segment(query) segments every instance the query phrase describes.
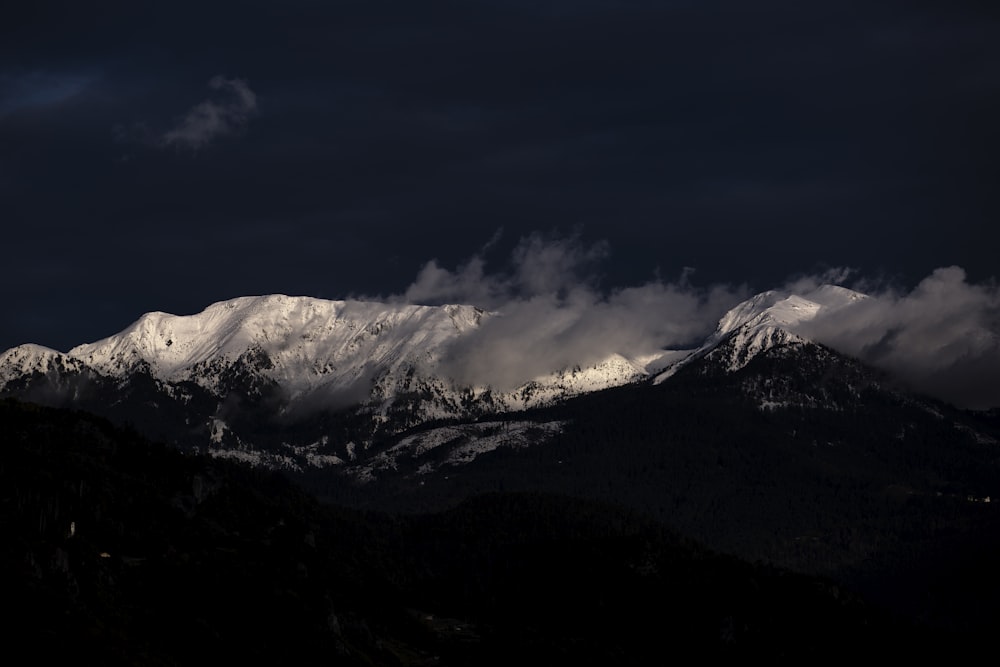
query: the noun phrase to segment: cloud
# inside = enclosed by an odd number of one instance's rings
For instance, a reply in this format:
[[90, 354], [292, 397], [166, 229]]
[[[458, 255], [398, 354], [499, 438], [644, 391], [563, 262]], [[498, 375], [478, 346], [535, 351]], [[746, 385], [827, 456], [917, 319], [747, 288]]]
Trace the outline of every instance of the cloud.
[[[545, 373], [597, 363], [616, 353], [636, 357], [664, 350], [696, 346], [713, 331], [721, 315], [749, 295], [748, 287], [723, 284], [699, 287], [690, 283], [692, 270], [686, 267], [675, 281], [656, 278], [640, 285], [609, 290], [599, 288], [599, 267], [612, 255], [606, 243], [586, 245], [578, 238], [533, 234], [523, 238], [503, 265], [491, 269], [485, 253], [489, 246], [451, 270], [433, 260], [424, 265], [409, 288], [395, 299], [424, 304], [469, 303], [494, 311], [475, 332], [456, 341], [447, 353], [443, 369], [457, 381], [508, 390]], [[960, 267], [939, 268], [909, 291], [879, 287], [852, 269], [838, 268], [793, 277], [781, 289], [804, 295], [825, 284], [848, 282], [870, 296], [799, 325], [798, 333], [891, 374], [912, 390], [945, 400], [961, 407], [979, 409], [1000, 406], [1000, 288], [994, 283], [970, 284]]]
[[559, 237], [535, 233], [521, 239], [504, 268], [489, 273], [482, 251], [451, 271], [432, 260], [421, 269], [415, 281], [400, 298], [413, 304], [468, 303], [495, 311], [477, 330], [455, 342], [444, 360], [444, 370], [458, 381], [508, 390], [545, 373], [597, 363], [616, 353], [632, 356], [653, 354], [666, 348], [691, 345], [712, 331], [723, 313], [748, 295], [746, 287], [719, 286], [695, 287], [690, 283], [687, 269], [675, 283], [655, 279], [640, 285], [606, 291], [598, 288], [599, 264], [611, 255], [606, 243], [585, 244], [577, 237]]
[[871, 293], [869, 298], [801, 325], [801, 334], [891, 373], [917, 391], [934, 396], [963, 407], [978, 409], [1000, 406], [1000, 290], [996, 283], [970, 284], [963, 269], [954, 266], [937, 269], [910, 291], [886, 290]]
[[423, 266], [414, 282], [403, 295], [403, 299], [411, 303], [437, 304], [451, 302], [467, 303], [490, 309], [507, 306], [513, 300], [540, 296], [546, 294], [564, 294], [581, 287], [592, 281], [593, 275], [586, 270], [607, 255], [607, 244], [598, 243], [586, 248], [577, 237], [561, 238], [535, 233], [521, 239], [513, 252], [506, 270], [487, 275], [485, 252], [496, 243], [497, 235], [479, 252], [453, 271], [442, 268], [435, 259]]
[[256, 95], [242, 78], [227, 79], [219, 75], [210, 79], [208, 86], [217, 93], [216, 97], [204, 101], [191, 108], [175, 127], [165, 132], [160, 139], [160, 145], [167, 147], [176, 147], [198, 150], [220, 137], [234, 133], [243, 129], [257, 109], [257, 100]]

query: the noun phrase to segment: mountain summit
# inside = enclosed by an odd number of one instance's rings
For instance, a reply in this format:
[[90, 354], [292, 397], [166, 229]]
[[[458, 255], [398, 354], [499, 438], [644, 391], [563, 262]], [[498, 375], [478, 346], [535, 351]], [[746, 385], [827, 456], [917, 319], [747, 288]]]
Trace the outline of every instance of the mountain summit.
[[193, 382], [215, 394], [222, 392], [225, 376], [251, 369], [281, 388], [290, 401], [323, 388], [342, 392], [371, 381], [374, 376], [399, 378], [411, 369], [433, 369], [448, 343], [478, 326], [484, 312], [473, 307], [453, 305], [434, 307], [354, 301], [330, 301], [313, 298], [270, 295], [257, 297], [246, 297], [215, 303], [196, 315], [178, 316], [158, 312], [145, 314], [125, 331], [96, 342], [72, 348], [68, 355], [109, 376], [123, 376], [143, 369], [160, 381], [168, 383]]
[[732, 308], [721, 318], [715, 331], [701, 346], [657, 376], [655, 382], [662, 382], [688, 363], [711, 353], [727, 341], [726, 358], [720, 360], [729, 371], [739, 370], [761, 352], [779, 345], [808, 342], [798, 331], [801, 325], [814, 319], [821, 314], [827, 315], [869, 297], [865, 294], [835, 285], [823, 285], [800, 294], [785, 290], [773, 290], [760, 293]]

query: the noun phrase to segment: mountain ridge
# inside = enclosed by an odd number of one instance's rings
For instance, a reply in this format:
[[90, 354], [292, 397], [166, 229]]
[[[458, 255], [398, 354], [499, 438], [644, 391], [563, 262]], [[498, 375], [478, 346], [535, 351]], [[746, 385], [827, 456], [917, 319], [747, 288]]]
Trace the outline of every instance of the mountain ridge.
[[[63, 353], [28, 343], [0, 354], [0, 393], [56, 405], [72, 405], [145, 425], [150, 434], [181, 446], [258, 465], [302, 471], [320, 467], [353, 470], [360, 481], [404, 467], [426, 474], [497, 450], [542, 442], [563, 430], [560, 417], [520, 418], [519, 413], [551, 407], [580, 396], [631, 385], [661, 385], [682, 372], [736, 374], [763, 354], [804, 355], [817, 344], [799, 333], [801, 326], [870, 297], [832, 284], [798, 290], [772, 290], [755, 295], [728, 310], [695, 350], [663, 350], [649, 355], [623, 349], [594, 364], [572, 366], [532, 378], [510, 391], [498, 391], [488, 385], [461, 385], [447, 375], [450, 347], [460, 342], [466, 347], [498, 313], [464, 305], [429, 306], [274, 295], [236, 298], [212, 304], [198, 314], [181, 316], [158, 312], [146, 313], [121, 332]], [[767, 375], [743, 382], [740, 391], [754, 395], [759, 408], [822, 407], [826, 397], [806, 385]], [[501, 438], [492, 426], [476, 426], [477, 422], [505, 424]], [[417, 437], [413, 433], [429, 429], [430, 435]]]
[[[0, 353], [0, 388], [18, 375], [50, 368], [56, 359], [78, 371], [80, 363], [106, 376], [121, 377], [142, 369], [161, 382], [174, 383], [193, 381], [211, 391], [218, 391], [217, 375], [249, 354], [292, 399], [324, 387], [336, 386], [340, 389], [372, 378], [379, 373], [395, 375], [412, 371], [435, 375], [450, 344], [478, 329], [482, 322], [498, 314], [467, 305], [430, 306], [350, 300], [329, 301], [312, 297], [273, 294], [253, 297], [240, 297], [218, 302], [193, 315], [174, 315], [160, 311], [147, 312], [122, 331], [94, 342], [75, 346], [65, 353], [28, 343]], [[652, 355], [622, 349], [586, 368], [590, 375], [582, 384], [581, 391], [596, 390], [654, 375], [660, 382], [684, 364], [715, 349], [726, 337], [744, 336], [745, 358], [731, 362], [734, 371], [762, 349], [796, 340], [795, 326], [821, 312], [840, 308], [866, 296], [848, 289], [826, 284], [801, 295], [776, 289], [758, 294], [730, 309], [701, 346], [691, 351], [663, 349]], [[515, 397], [536, 391], [556, 379], [584, 371], [579, 365], [526, 379], [509, 394], [515, 407], [530, 407], [530, 403], [519, 405]], [[607, 377], [601, 378], [600, 368], [608, 369]]]

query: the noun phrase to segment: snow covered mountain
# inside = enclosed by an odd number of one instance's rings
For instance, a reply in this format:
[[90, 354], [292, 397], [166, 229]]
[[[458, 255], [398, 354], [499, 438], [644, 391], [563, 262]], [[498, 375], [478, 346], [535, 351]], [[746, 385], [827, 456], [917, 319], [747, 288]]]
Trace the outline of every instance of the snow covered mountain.
[[577, 367], [531, 379], [515, 390], [499, 394], [487, 387], [459, 386], [438, 371], [450, 344], [474, 330], [491, 314], [470, 306], [450, 305], [435, 307], [269, 295], [239, 298], [214, 304], [196, 315], [178, 316], [160, 312], [147, 313], [122, 332], [96, 342], [75, 347], [65, 354], [36, 345], [21, 345], [0, 355], [0, 391], [34, 374], [49, 375], [54, 371], [91, 372], [120, 382], [142, 373], [176, 395], [188, 395], [195, 386], [219, 399], [233, 392], [279, 399], [284, 410], [296, 410], [304, 405], [340, 408], [363, 404], [374, 414], [385, 416], [405, 397], [420, 394], [419, 402], [409, 401], [419, 420], [460, 416], [474, 406], [479, 410], [504, 411], [545, 404], [576, 394], [626, 383], [646, 376], [646, 365], [617, 354], [586, 368]]
[[[0, 393], [56, 405], [71, 405], [150, 425], [158, 437], [224, 455], [281, 466], [336, 464], [352, 460], [378, 435], [393, 435], [433, 420], [454, 419], [466, 420], [551, 404], [576, 395], [642, 380], [656, 367], [656, 357], [631, 358], [618, 353], [590, 366], [575, 366], [532, 378], [510, 391], [459, 384], [441, 370], [451, 344], [473, 332], [495, 314], [464, 305], [421, 306], [269, 295], [239, 298], [217, 303], [194, 315], [180, 316], [159, 312], [147, 313], [121, 332], [63, 353], [33, 344], [21, 345], [0, 354]], [[344, 434], [331, 442], [328, 432], [335, 422]], [[293, 435], [287, 433], [292, 424], [311, 424]], [[184, 424], [183, 435], [178, 435], [168, 422]]]
[[[386, 402], [419, 386], [439, 392], [483, 394], [488, 387], [457, 387], [438, 371], [449, 344], [473, 331], [494, 314], [466, 305], [420, 306], [268, 295], [259, 297], [244, 297], [212, 304], [199, 314], [180, 316], [159, 312], [146, 313], [124, 331], [93, 343], [78, 345], [65, 354], [34, 344], [22, 345], [0, 354], [0, 388], [34, 373], [90, 371], [119, 380], [141, 372], [167, 385], [195, 384], [214, 395], [225, 395], [236, 377], [252, 376], [258, 384], [274, 384], [289, 403], [318, 394], [337, 407], [379, 399]], [[499, 410], [524, 409], [574, 395], [640, 380], [670, 360], [670, 365], [655, 377], [660, 383], [685, 365], [716, 350], [724, 341], [731, 340], [727, 369], [738, 370], [759, 353], [773, 346], [804, 341], [796, 332], [799, 324], [864, 299], [865, 295], [841, 287], [826, 285], [802, 294], [768, 290], [749, 299], [727, 312], [712, 335], [696, 350], [664, 351], [663, 355], [643, 358], [623, 351], [587, 368], [576, 367], [532, 379], [513, 391], [490, 397]], [[449, 415], [445, 405], [437, 416]]]
[[93, 412], [129, 426], [146, 436], [184, 449], [287, 473], [324, 500], [369, 509], [403, 512], [448, 508], [473, 495], [502, 491], [558, 494], [615, 503], [658, 518], [716, 550], [824, 575], [864, 567], [884, 548], [886, 568], [863, 580], [879, 581], [932, 539], [952, 550], [955, 526], [968, 525], [971, 546], [984, 535], [996, 545], [1000, 418], [995, 412], [975, 414], [905, 392], [888, 375], [810, 339], [809, 331], [828, 330], [867, 296], [835, 286], [806, 289], [763, 292], [731, 308], [694, 348], [641, 355], [623, 348], [599, 362], [541, 375], [508, 392], [456, 383], [447, 374], [453, 344], [488, 358], [491, 350], [474, 348], [498, 314], [458, 305], [433, 307], [313, 299], [278, 295], [232, 299], [185, 317], [151, 312], [117, 335], [63, 352], [26, 344], [0, 354], [0, 395]]
[[721, 318], [715, 332], [699, 347], [657, 375], [654, 382], [660, 383], [691, 362], [707, 356], [731, 372], [744, 368], [756, 355], [774, 347], [807, 343], [807, 339], [797, 333], [799, 326], [821, 314], [828, 315], [868, 297], [861, 293], [835, 285], [823, 285], [799, 295], [788, 291], [771, 290], [758, 294], [734, 307]]
[[477, 326], [484, 312], [468, 306], [398, 306], [356, 301], [328, 301], [312, 298], [271, 295], [240, 298], [213, 304], [200, 313], [186, 317], [157, 312], [148, 313], [123, 332], [97, 342], [75, 347], [67, 354], [108, 375], [122, 376], [143, 368], [160, 381], [172, 383], [191, 381], [214, 393], [222, 392], [225, 376], [239, 366], [255, 365], [263, 376], [277, 383], [292, 400], [326, 386], [346, 390], [378, 373], [395, 376], [410, 368], [432, 368], [446, 343]]
[[[470, 423], [513, 412], [552, 405], [596, 391], [642, 382], [663, 383], [682, 370], [697, 364], [734, 374], [769, 349], [793, 349], [810, 344], [798, 331], [802, 324], [865, 299], [865, 295], [840, 287], [826, 285], [800, 293], [768, 290], [732, 308], [700, 346], [692, 350], [665, 350], [651, 357], [623, 349], [594, 365], [566, 368], [530, 379], [510, 392], [459, 384], [445, 372], [450, 345], [471, 335], [497, 314], [464, 305], [423, 306], [274, 295], [238, 298], [213, 304], [198, 314], [181, 316], [159, 312], [147, 313], [122, 332], [62, 353], [36, 345], [22, 345], [0, 354], [0, 393], [52, 404], [77, 406], [147, 425], [155, 436], [189, 447], [277, 467], [305, 468], [357, 464], [361, 477], [396, 466], [401, 457], [429, 456], [412, 462], [416, 470], [433, 470], [448, 462], [466, 462], [480, 453], [520, 441], [535, 442], [562, 429], [558, 420], [539, 425], [528, 422], [460, 429], [432, 422]], [[422, 426], [442, 429], [415, 439], [409, 431]], [[772, 389], [763, 403], [776, 403]]]

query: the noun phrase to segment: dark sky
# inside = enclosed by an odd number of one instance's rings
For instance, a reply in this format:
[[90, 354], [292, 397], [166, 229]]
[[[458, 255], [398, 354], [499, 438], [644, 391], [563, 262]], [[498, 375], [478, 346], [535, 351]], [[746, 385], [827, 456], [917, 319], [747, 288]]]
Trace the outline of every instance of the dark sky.
[[429, 259], [452, 270], [502, 232], [483, 256], [498, 265], [532, 232], [573, 236], [584, 246], [607, 242], [598, 280], [608, 290], [695, 268], [691, 281], [769, 288], [793, 275], [844, 266], [912, 286], [941, 266], [961, 265], [972, 284], [999, 276], [1000, 12], [989, 2], [761, 2], [525, 1], [521, 0], [185, 3], [137, 3], [33, 2], [6, 7], [0, 27], [0, 207], [4, 241], [0, 349], [31, 341], [62, 350], [117, 332], [147, 310], [194, 313], [215, 300], [268, 292], [329, 297], [402, 293]]

